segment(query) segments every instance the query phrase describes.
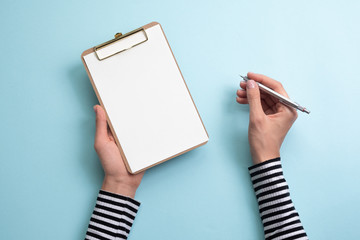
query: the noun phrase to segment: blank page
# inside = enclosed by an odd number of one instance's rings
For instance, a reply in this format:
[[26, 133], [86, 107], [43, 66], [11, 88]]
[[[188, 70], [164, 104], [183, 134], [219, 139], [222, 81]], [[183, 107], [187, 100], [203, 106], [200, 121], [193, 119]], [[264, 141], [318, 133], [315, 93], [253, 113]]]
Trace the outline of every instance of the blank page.
[[208, 141], [208, 136], [167, 42], [161, 27], [158, 24], [145, 30], [149, 39], [144, 43], [99, 62], [94, 52], [84, 56], [85, 61], [112, 125], [132, 173], [136, 172], [195, 147]]

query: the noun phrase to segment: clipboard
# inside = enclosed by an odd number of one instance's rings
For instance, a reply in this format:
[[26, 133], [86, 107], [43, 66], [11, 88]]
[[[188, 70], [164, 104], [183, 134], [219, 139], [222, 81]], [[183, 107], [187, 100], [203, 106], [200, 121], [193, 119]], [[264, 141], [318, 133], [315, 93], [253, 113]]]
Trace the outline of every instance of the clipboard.
[[155, 21], [123, 35], [120, 33], [116, 34], [114, 39], [84, 51], [81, 56], [84, 65], [99, 102], [106, 112], [107, 121], [128, 171], [133, 174], [143, 171], [196, 148], [207, 143], [209, 139], [207, 132], [164, 33], [160, 24]]

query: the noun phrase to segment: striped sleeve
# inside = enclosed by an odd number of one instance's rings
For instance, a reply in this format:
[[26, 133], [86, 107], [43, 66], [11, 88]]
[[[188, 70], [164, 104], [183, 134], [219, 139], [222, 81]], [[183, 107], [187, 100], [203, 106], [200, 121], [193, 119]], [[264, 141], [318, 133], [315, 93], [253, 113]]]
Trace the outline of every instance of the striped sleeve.
[[140, 204], [139, 202], [131, 198], [116, 194], [100, 190], [95, 207], [95, 208], [91, 217], [85, 239], [88, 240], [112, 240], [127, 239], [129, 233], [131, 228]]
[[289, 240], [296, 239], [308, 239], [301, 222], [298, 213], [295, 208], [291, 199], [288, 186], [286, 181], [284, 178], [280, 158], [275, 158], [253, 166], [249, 168], [251, 179], [258, 203], [260, 214], [264, 229], [265, 239], [285, 239]]

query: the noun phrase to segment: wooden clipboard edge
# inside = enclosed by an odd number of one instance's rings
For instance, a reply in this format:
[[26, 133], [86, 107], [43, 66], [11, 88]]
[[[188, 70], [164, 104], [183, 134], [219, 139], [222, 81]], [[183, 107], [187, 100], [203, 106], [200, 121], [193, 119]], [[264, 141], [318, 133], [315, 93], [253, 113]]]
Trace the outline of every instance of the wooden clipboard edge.
[[[81, 54], [81, 58], [93, 88], [100, 104], [105, 111], [108, 124], [113, 135], [116, 143], [119, 149], [121, 155], [124, 161], [124, 163], [129, 173], [136, 174], [162, 163], [176, 157], [192, 150], [206, 144], [208, 140], [193, 147], [183, 151], [151, 165], [145, 168], [139, 170], [135, 172], [132, 171], [128, 163], [127, 159], [119, 141], [106, 110], [104, 105], [102, 101], [92, 77], [86, 63], [84, 59], [85, 56], [95, 51], [91, 48], [86, 50]], [[204, 125], [201, 117], [195, 104], [187, 85], [185, 81], [181, 71], [168, 41], [162, 27], [160, 23], [154, 21], [150, 23], [143, 26], [142, 28], [147, 29], [159, 25], [162, 31], [172, 55], [180, 73], [187, 90], [195, 108], [202, 124], [208, 139], [209, 139], [208, 133]]]

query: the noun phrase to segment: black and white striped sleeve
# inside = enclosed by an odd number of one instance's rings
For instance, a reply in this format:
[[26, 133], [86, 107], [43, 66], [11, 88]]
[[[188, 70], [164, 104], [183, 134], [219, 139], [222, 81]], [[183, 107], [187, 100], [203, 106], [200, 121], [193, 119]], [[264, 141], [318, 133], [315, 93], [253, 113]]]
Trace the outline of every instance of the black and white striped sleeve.
[[253, 166], [249, 168], [251, 179], [259, 206], [259, 210], [264, 229], [265, 238], [266, 240], [271, 239], [308, 239], [301, 222], [298, 213], [295, 208], [291, 199], [288, 186], [286, 181], [284, 178], [280, 158], [276, 158]]
[[88, 240], [112, 240], [127, 239], [129, 233], [131, 228], [140, 204], [139, 202], [131, 198], [116, 194], [100, 190], [95, 207], [95, 208], [91, 217], [85, 239]]

